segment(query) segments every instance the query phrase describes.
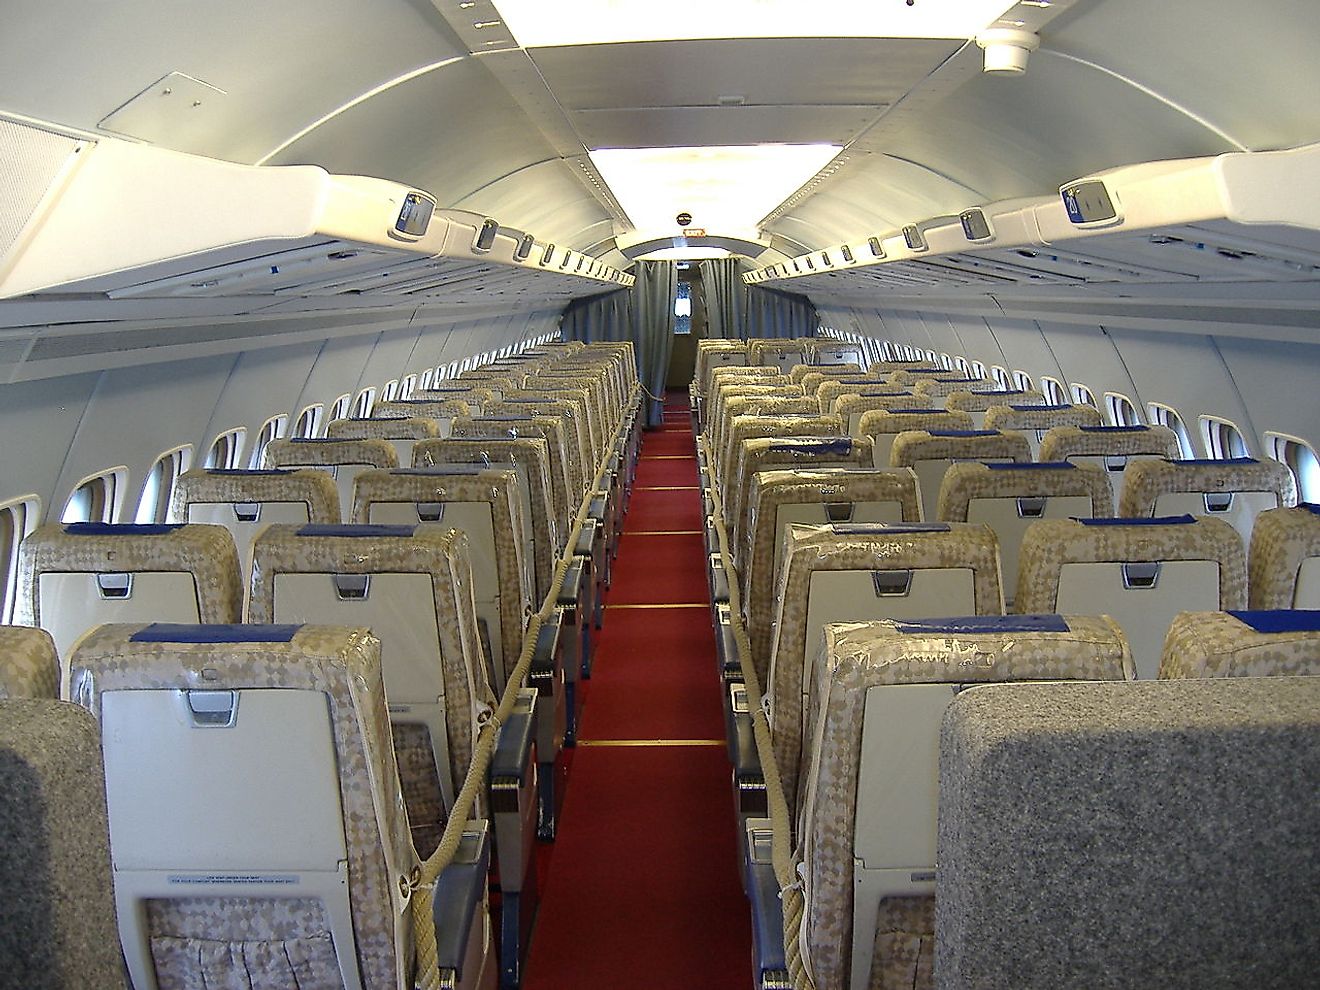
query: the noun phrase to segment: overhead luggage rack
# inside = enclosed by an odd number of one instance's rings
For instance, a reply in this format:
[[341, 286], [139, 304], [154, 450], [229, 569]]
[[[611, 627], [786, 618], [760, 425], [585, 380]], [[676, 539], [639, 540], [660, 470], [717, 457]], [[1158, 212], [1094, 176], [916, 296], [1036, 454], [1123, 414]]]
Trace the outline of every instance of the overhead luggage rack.
[[539, 265], [546, 249], [531, 235], [468, 211], [440, 210], [431, 194], [387, 179], [331, 174], [316, 166], [247, 166], [111, 139], [82, 144], [62, 180], [30, 218], [0, 267], [0, 298], [46, 293], [103, 295], [112, 299], [388, 293], [450, 293], [452, 281], [479, 278], [486, 293], [534, 292], [568, 297], [600, 291], [602, 283], [631, 286], [632, 277], [575, 251], [558, 251], [567, 268]]

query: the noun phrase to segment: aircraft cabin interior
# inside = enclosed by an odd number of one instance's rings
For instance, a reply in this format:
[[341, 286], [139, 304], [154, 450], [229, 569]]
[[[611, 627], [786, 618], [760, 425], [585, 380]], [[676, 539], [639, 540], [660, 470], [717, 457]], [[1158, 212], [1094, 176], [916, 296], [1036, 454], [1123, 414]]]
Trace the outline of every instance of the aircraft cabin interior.
[[1294, 990], [1320, 981], [1320, 12], [1315, 0], [668, 0], [9, 1], [0, 35], [0, 990], [577, 990], [621, 987], [781, 990]]

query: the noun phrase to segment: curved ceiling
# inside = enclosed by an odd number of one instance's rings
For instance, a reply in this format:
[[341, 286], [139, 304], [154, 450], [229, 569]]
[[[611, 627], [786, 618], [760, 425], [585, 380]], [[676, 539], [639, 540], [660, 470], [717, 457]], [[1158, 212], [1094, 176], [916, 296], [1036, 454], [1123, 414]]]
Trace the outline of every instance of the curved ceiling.
[[[1025, 77], [985, 77], [976, 46], [945, 39], [731, 39], [503, 50], [475, 57], [458, 26], [472, 16], [455, 0], [285, 0], [278, 3], [12, 0], [0, 38], [0, 111], [94, 133], [115, 129], [168, 147], [240, 162], [309, 163], [413, 183], [434, 193], [444, 206], [474, 210], [574, 248], [605, 245], [627, 228], [585, 155], [593, 147], [827, 141], [847, 146], [835, 169], [767, 216], [764, 230], [816, 249], [990, 200], [1048, 193], [1068, 179], [1114, 165], [1153, 159], [1294, 146], [1320, 139], [1320, 62], [1312, 52], [1320, 33], [1320, 5], [1311, 0], [1263, 0], [1250, 6], [1228, 0], [1055, 0]], [[165, 95], [170, 72], [180, 84]]]

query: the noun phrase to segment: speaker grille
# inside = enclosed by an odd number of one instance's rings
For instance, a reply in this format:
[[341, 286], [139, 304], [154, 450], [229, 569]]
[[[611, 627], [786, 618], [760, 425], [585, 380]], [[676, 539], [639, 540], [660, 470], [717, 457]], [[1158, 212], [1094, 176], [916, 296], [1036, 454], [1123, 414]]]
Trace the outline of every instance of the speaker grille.
[[69, 158], [81, 142], [75, 139], [11, 121], [0, 120], [0, 267], [6, 262], [11, 251]]

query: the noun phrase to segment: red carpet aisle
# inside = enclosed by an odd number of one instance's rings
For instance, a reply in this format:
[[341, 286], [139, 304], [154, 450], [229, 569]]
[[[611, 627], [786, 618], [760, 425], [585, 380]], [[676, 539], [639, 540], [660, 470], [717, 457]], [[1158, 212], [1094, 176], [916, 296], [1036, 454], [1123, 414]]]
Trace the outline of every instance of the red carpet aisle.
[[749, 914], [740, 884], [713, 636], [705, 581], [695, 460], [686, 396], [670, 393], [662, 429], [647, 433], [597, 649], [558, 835], [545, 880], [524, 986], [530, 990], [607, 990], [611, 988], [734, 988], [751, 986]]

